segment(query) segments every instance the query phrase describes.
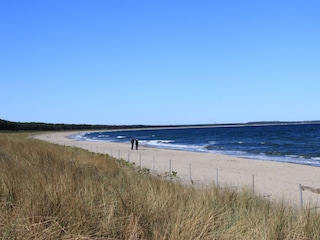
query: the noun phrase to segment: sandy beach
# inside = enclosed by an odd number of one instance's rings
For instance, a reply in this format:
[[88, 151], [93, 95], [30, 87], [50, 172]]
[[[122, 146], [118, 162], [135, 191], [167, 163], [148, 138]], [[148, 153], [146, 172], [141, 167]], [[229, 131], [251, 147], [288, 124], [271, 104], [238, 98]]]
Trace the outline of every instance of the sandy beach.
[[[301, 196], [299, 188], [300, 185], [316, 189], [320, 188], [320, 168], [311, 166], [260, 160], [240, 158], [229, 156], [209, 153], [191, 152], [153, 148], [147, 147], [140, 145], [138, 150], [131, 150], [131, 144], [117, 143], [110, 142], [76, 141], [67, 137], [81, 132], [57, 132], [34, 136], [38, 139], [58, 144], [83, 148], [92, 151], [111, 155], [116, 158], [121, 158], [134, 163], [138, 166], [149, 169], [153, 174], [164, 175], [170, 172], [177, 172], [176, 176], [177, 180], [185, 184], [192, 184], [196, 186], [209, 186], [212, 184], [217, 184], [222, 187], [240, 188], [247, 187], [256, 193], [269, 199], [278, 201], [285, 200], [287, 203], [299, 206], [301, 205]], [[320, 195], [306, 190], [302, 192], [303, 205], [320, 206]]]

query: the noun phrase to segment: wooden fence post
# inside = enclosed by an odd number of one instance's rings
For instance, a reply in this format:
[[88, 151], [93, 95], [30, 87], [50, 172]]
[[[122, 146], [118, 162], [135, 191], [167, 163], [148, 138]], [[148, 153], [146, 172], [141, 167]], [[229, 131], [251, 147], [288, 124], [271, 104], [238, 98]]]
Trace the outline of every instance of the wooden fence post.
[[254, 173], [252, 176], [252, 188], [253, 194], [255, 192], [254, 187], [255, 189], [255, 184]]
[[218, 187], [219, 186], [218, 177], [218, 169], [216, 169], [216, 186]]
[[152, 164], [152, 168], [154, 172], [155, 169], [155, 164], [154, 157], [153, 155]]
[[302, 208], [303, 206], [303, 197], [302, 190], [302, 186], [303, 185], [299, 184], [299, 188], [300, 198], [300, 204]]

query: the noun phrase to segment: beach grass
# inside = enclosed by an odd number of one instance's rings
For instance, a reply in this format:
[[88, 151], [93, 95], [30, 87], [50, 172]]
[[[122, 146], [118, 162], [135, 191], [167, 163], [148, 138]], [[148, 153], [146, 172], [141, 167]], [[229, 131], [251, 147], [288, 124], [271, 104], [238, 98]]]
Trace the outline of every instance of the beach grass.
[[194, 188], [160, 177], [155, 177], [127, 162], [102, 154], [93, 153], [82, 149], [57, 145], [30, 138], [28, 133], [0, 133], [0, 239], [7, 239], [175, 239], [320, 239], [320, 214], [316, 208], [308, 207], [301, 209], [278, 202], [272, 202], [254, 194], [248, 189], [218, 188], [214, 186], [203, 188]]

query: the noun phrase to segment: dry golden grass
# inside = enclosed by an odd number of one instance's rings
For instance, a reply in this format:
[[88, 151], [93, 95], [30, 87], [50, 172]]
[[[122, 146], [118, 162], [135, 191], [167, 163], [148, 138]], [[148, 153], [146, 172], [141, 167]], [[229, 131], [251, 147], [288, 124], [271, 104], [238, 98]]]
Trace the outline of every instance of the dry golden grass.
[[0, 239], [172, 239], [297, 239], [320, 239], [320, 216], [316, 209], [298, 209], [282, 204], [270, 202], [252, 194], [249, 190], [218, 189], [213, 186], [209, 189], [196, 189], [174, 182], [156, 178], [137, 170], [130, 164], [122, 160], [117, 160], [101, 154], [94, 154], [81, 149], [59, 146], [28, 138], [26, 134], [2, 133], [0, 137]]

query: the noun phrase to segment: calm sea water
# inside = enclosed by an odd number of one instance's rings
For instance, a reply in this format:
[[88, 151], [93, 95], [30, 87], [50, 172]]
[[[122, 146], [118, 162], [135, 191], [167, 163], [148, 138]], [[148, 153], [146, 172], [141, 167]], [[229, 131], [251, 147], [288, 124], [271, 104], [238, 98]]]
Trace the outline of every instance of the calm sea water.
[[188, 151], [205, 152], [210, 152], [247, 158], [296, 163], [316, 166], [320, 166], [320, 124], [299, 124], [295, 125], [281, 125], [261, 126], [211, 127], [172, 129], [140, 130], [96, 132], [73, 136], [74, 139], [89, 141], [102, 141], [123, 142], [128, 143], [128, 150], [131, 138], [138, 138], [140, 144], [145, 146]]

